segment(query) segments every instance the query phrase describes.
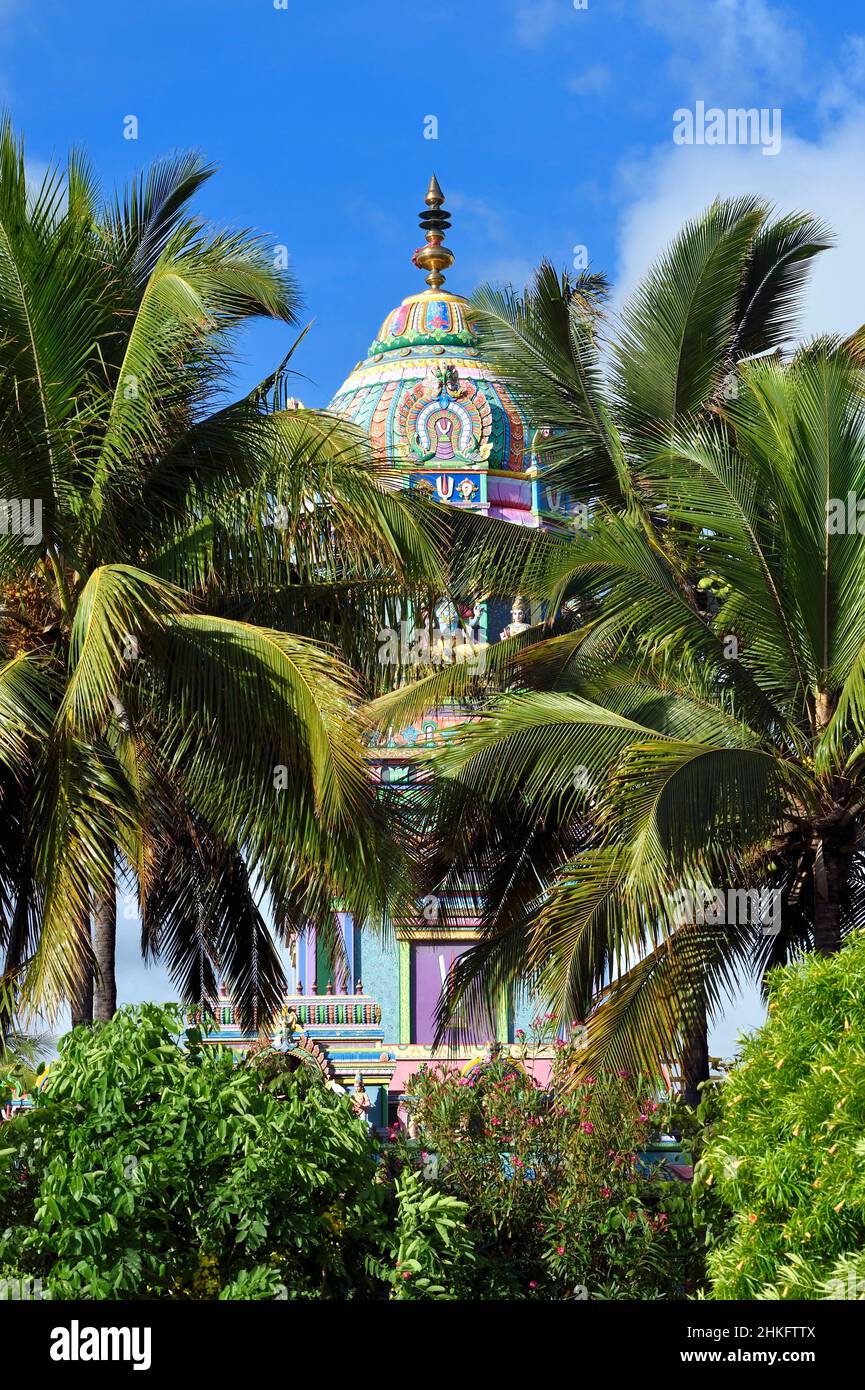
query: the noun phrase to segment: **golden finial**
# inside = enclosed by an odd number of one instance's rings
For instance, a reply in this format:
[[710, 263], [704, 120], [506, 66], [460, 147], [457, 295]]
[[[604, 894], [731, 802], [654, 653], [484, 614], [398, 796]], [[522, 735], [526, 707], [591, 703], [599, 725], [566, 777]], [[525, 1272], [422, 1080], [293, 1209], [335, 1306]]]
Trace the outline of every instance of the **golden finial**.
[[444, 244], [444, 236], [451, 224], [449, 213], [443, 209], [444, 196], [434, 173], [425, 198], [426, 209], [419, 214], [420, 228], [425, 234], [426, 244], [416, 250], [412, 258], [414, 264], [420, 269], [427, 270], [426, 283], [434, 290], [438, 290], [445, 281], [442, 272], [454, 263], [454, 255]]

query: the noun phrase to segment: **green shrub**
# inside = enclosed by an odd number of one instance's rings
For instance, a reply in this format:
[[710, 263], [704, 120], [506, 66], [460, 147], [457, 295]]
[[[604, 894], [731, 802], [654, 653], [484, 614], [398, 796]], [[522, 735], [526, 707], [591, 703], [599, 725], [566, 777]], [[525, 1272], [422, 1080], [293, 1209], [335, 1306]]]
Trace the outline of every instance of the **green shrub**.
[[771, 974], [768, 1021], [745, 1043], [741, 1058], [721, 1088], [719, 1114], [695, 1176], [695, 1188], [712, 1233], [708, 1264], [713, 1296], [720, 1299], [801, 1299], [860, 1296], [865, 1292], [865, 935], [858, 933], [839, 954], [826, 958], [816, 956]]
[[67, 1034], [33, 1111], [3, 1126], [0, 1167], [0, 1265], [42, 1277], [50, 1296], [68, 1298], [244, 1298], [381, 1296], [385, 1291], [366, 1274], [366, 1256], [385, 1247], [388, 1193], [376, 1179], [376, 1158], [366, 1127], [352, 1116], [347, 1100], [318, 1085], [304, 1085], [301, 1072], [267, 1078], [257, 1067], [235, 1066], [226, 1050], [203, 1047], [194, 1031], [180, 1047], [181, 1017], [177, 1011], [146, 1005], [121, 1010], [110, 1023]]
[[179, 1011], [148, 1005], [123, 1009], [111, 1022], [69, 1033], [31, 1112], [3, 1126], [0, 1160], [0, 1265], [11, 1278], [39, 1278], [47, 1296], [94, 1298], [264, 1299], [649, 1298], [684, 1296], [698, 1275], [688, 1189], [642, 1167], [638, 1155], [662, 1114], [647, 1083], [624, 1076], [601, 1076], [577, 1089], [570, 1085], [570, 1048], [560, 1048], [551, 1091], [544, 1091], [522, 1070], [495, 1060], [467, 1081], [429, 1071], [415, 1079], [416, 1100], [426, 1147], [435, 1153], [437, 1169], [417, 1144], [395, 1142], [382, 1162], [365, 1124], [352, 1115], [350, 1104], [272, 1051], [237, 1066], [227, 1051], [203, 1045], [195, 1030], [185, 1035]]
[[391, 1299], [402, 1301], [437, 1300], [471, 1296], [471, 1278], [475, 1262], [474, 1239], [465, 1224], [467, 1205], [424, 1181], [420, 1173], [404, 1165], [396, 1181], [397, 1216], [395, 1236], [390, 1243], [390, 1263], [373, 1262], [378, 1274], [391, 1285]]

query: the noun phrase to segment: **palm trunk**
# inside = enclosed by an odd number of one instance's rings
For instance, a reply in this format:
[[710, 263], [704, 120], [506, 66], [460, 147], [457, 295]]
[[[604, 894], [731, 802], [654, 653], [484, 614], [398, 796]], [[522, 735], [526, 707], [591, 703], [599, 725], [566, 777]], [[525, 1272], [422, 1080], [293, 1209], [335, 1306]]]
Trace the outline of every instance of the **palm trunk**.
[[117, 997], [115, 963], [116, 939], [116, 892], [113, 883], [110, 890], [103, 895], [96, 895], [93, 918], [94, 935], [93, 940], [95, 963], [95, 979], [93, 993], [93, 1016], [95, 1021], [108, 1021], [115, 1015], [117, 1004]]
[[849, 856], [844, 856], [838, 849], [824, 841], [820, 845], [814, 867], [814, 947], [817, 952], [824, 955], [832, 954], [839, 950], [841, 942], [840, 923], [842, 892], [846, 874], [849, 870]]
[[685, 1023], [684, 1030], [682, 1068], [682, 1102], [692, 1108], [697, 1108], [701, 1099], [700, 1084], [709, 1079], [708, 1024], [705, 1002], [702, 998], [694, 998], [691, 1003]]
[[80, 927], [80, 932], [84, 956], [79, 969], [79, 974], [70, 996], [71, 1024], [73, 1028], [81, 1024], [90, 1024], [93, 1020], [93, 960], [89, 914], [83, 918]]
[[[837, 837], [834, 841], [828, 837], [819, 841], [813, 868], [814, 896], [814, 949], [818, 954], [829, 955], [838, 951], [841, 943], [840, 924], [842, 894], [850, 872], [851, 858], [839, 851]], [[836, 710], [838, 702], [826, 692], [818, 691], [815, 698], [815, 729], [818, 735], [824, 731]], [[836, 815], [833, 819], [837, 822], [843, 818]]]

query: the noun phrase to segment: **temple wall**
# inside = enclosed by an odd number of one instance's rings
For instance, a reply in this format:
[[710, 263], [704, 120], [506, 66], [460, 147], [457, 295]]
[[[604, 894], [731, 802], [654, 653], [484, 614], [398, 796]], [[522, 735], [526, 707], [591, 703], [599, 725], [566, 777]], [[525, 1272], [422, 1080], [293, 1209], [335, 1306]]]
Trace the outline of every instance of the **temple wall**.
[[385, 1040], [389, 1042], [399, 1041], [399, 972], [397, 943], [393, 936], [384, 939], [371, 929], [355, 932], [356, 946], [356, 976], [363, 981], [364, 993], [379, 1002], [382, 1013], [382, 1026]]

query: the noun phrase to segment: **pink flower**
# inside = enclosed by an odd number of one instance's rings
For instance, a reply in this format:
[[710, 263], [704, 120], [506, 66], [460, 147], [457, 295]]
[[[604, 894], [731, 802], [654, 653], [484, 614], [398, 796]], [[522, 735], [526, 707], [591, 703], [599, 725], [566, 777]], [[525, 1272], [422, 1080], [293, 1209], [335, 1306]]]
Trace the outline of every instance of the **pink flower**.
[[537, 1281], [532, 1280], [534, 1281], [530, 1281], [528, 1287], [533, 1290], [538, 1288]]
[[638, 1123], [648, 1123], [648, 1116], [645, 1114], [640, 1114], [638, 1117]]
[[523, 1167], [523, 1161], [518, 1158], [514, 1158], [514, 1167]]
[[612, 1190], [606, 1186], [601, 1187], [601, 1194], [605, 1199], [609, 1199], [612, 1194]]
[[411, 1276], [410, 1271], [405, 1270], [401, 1271], [401, 1276], [404, 1280], [408, 1280]]
[[619, 1078], [624, 1079], [629, 1079], [630, 1075], [630, 1071], [623, 1069], [618, 1071]]
[[501, 1122], [498, 1117], [493, 1117], [491, 1122], [493, 1126], [498, 1126]]
[[560, 1245], [556, 1249], [556, 1253], [560, 1256], [564, 1255], [565, 1251], [565, 1247]]
[[586, 1121], [581, 1125], [582, 1131], [588, 1135], [591, 1135], [594, 1131], [594, 1126], [591, 1121]]

